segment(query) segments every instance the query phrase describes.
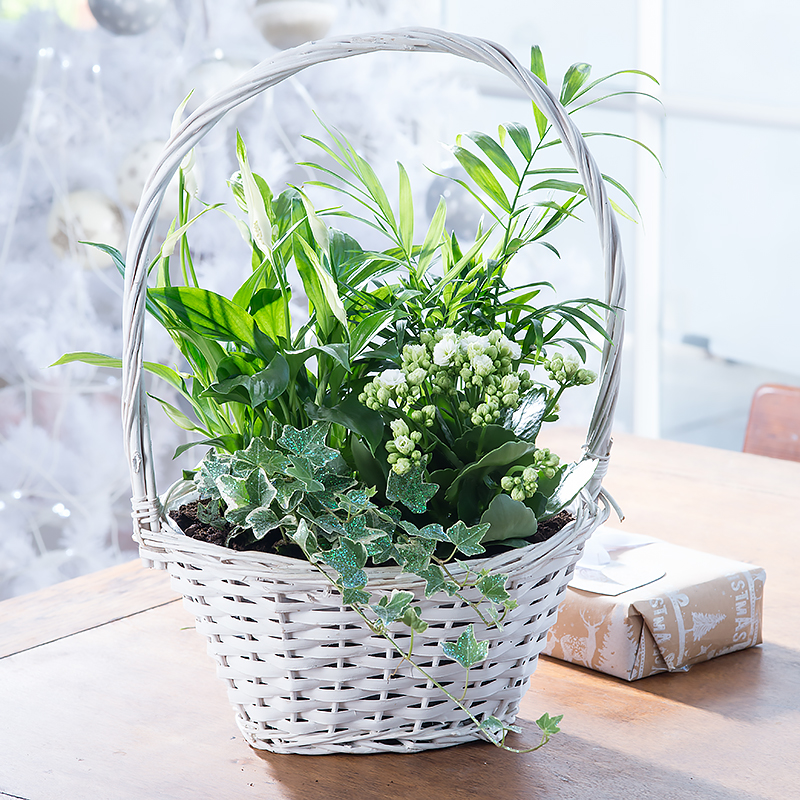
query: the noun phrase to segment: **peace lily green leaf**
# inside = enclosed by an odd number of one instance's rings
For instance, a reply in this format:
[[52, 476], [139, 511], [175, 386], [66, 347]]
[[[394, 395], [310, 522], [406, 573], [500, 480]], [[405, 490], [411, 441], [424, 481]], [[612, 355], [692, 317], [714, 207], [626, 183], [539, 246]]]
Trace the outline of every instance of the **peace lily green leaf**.
[[269, 365], [264, 369], [252, 375], [239, 375], [214, 384], [201, 393], [201, 397], [213, 397], [222, 402], [232, 401], [245, 403], [257, 408], [281, 395], [287, 388], [289, 381], [289, 369], [287, 361], [281, 354], [277, 354]]
[[489, 528], [483, 539], [483, 543], [529, 537], [537, 531], [537, 519], [532, 510], [522, 503], [512, 499], [509, 495], [502, 493], [495, 497], [481, 517], [480, 522], [489, 524]]
[[341, 547], [328, 551], [321, 551], [316, 554], [318, 558], [338, 572], [341, 585], [346, 588], [361, 588], [367, 584], [367, 575], [362, 568], [366, 564], [367, 554], [363, 544], [347, 539], [342, 539]]
[[393, 590], [391, 596], [383, 595], [377, 604], [372, 604], [370, 607], [380, 621], [387, 625], [402, 617], [408, 607], [415, 597], [412, 592]]
[[390, 470], [386, 490], [386, 497], [391, 502], [400, 502], [414, 513], [423, 513], [426, 509], [428, 501], [435, 495], [439, 487], [435, 484], [425, 482], [423, 478], [424, 470], [424, 465], [418, 464], [412, 466], [404, 475], [398, 475], [394, 470]]
[[449, 528], [446, 533], [449, 541], [457, 547], [458, 551], [468, 556], [477, 555], [485, 551], [485, 549], [480, 543], [491, 526], [487, 523], [483, 523], [469, 527], [466, 526], [463, 521], [459, 520], [456, 524]]
[[255, 334], [256, 324], [254, 319], [242, 308], [221, 295], [200, 288], [181, 286], [173, 286], [148, 290], [148, 294], [157, 302], [169, 309], [181, 323], [197, 334], [221, 341], [239, 342], [257, 351]]
[[286, 309], [291, 298], [291, 291], [287, 290], [285, 295], [281, 290], [273, 288], [263, 288], [256, 292], [252, 297], [249, 304], [250, 312], [255, 320], [258, 327], [274, 340], [281, 338], [288, 339], [291, 333], [289, 329], [290, 320]]
[[229, 452], [233, 452], [240, 449], [243, 445], [243, 437], [239, 434], [225, 434], [220, 436], [208, 438], [184, 444], [176, 448], [173, 459], [192, 448], [201, 445], [211, 447], [221, 448]]
[[204, 431], [194, 421], [181, 411], [168, 402], [158, 397], [148, 393], [148, 396], [157, 401], [162, 407], [168, 418], [176, 425], [184, 430], [191, 431]]
[[285, 355], [291, 366], [292, 373], [296, 374], [301, 365], [313, 356], [326, 355], [331, 357], [344, 368], [347, 372], [351, 371], [350, 359], [349, 355], [350, 349], [348, 344], [344, 343], [334, 343], [336, 344], [315, 345], [296, 350], [286, 350]]
[[489, 574], [481, 577], [478, 581], [476, 585], [478, 589], [485, 598], [495, 604], [501, 605], [511, 598], [505, 586], [509, 576], [502, 574]]
[[467, 669], [486, 659], [488, 655], [489, 642], [477, 642], [474, 633], [474, 627], [471, 623], [459, 637], [456, 642], [443, 642], [441, 646], [446, 656], [454, 660]]
[[381, 443], [384, 429], [384, 423], [380, 414], [366, 407], [360, 402], [355, 394], [351, 394], [339, 404], [333, 407], [318, 406], [310, 402], [305, 405], [306, 412], [311, 419], [339, 424], [360, 436], [366, 441], [373, 453]]

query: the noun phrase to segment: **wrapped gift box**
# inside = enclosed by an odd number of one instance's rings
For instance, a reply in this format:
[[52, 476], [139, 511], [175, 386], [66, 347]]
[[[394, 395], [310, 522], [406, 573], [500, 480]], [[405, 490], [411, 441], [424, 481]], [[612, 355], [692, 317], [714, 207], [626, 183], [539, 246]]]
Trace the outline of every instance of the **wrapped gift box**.
[[592, 536], [559, 610], [557, 622], [550, 628], [544, 654], [607, 673], [631, 681], [664, 671], [685, 671], [696, 663], [762, 643], [762, 600], [765, 571], [759, 567], [684, 548], [655, 539], [601, 528]]

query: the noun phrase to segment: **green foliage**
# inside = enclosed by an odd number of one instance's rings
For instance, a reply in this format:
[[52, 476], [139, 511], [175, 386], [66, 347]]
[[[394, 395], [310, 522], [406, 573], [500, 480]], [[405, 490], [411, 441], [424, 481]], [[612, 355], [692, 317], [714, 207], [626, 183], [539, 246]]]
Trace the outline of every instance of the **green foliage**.
[[[589, 348], [606, 335], [601, 316], [616, 312], [592, 297], [543, 304], [540, 294], [553, 288], [543, 281], [512, 287], [505, 282], [509, 264], [523, 248], [539, 244], [558, 254], [546, 238], [575, 215], [587, 199], [574, 167], [539, 167], [538, 153], [559, 143], [540, 109], [533, 105], [533, 127], [515, 121], [500, 125], [496, 136], [473, 130], [458, 137], [451, 151], [465, 172], [456, 180], [486, 212], [473, 241], [461, 242], [448, 228], [444, 197], [422, 233], [416, 228], [413, 193], [406, 167], [398, 163], [398, 193], [388, 192], [369, 163], [340, 132], [326, 128], [327, 141], [309, 137], [326, 163], [307, 163], [319, 179], [277, 194], [251, 167], [244, 142], [236, 135], [237, 170], [228, 183], [244, 219], [223, 209], [251, 248], [250, 272], [230, 298], [199, 287], [188, 236], [195, 223], [218, 206], [205, 205], [192, 216], [182, 171], [179, 213], [151, 269], [145, 309], [170, 333], [182, 356], [182, 369], [145, 361], [144, 368], [180, 395], [191, 415], [165, 399], [155, 397], [173, 423], [199, 437], [176, 452], [198, 445], [212, 447], [192, 475], [200, 494], [199, 519], [225, 534], [226, 544], [306, 558], [325, 574], [376, 634], [386, 637], [424, 676], [428, 674], [414, 661], [413, 638], [428, 627], [410, 592], [371, 589], [367, 566], [388, 563], [424, 580], [426, 598], [439, 593], [458, 598], [487, 626], [499, 626], [516, 604], [506, 587], [507, 575], [486, 572], [471, 561], [488, 549], [527, 546], [539, 523], [567, 507], [594, 476], [596, 461], [563, 466], [557, 455], [535, 445], [542, 424], [557, 419], [562, 392], [592, 382], [596, 376], [581, 365]], [[590, 81], [591, 66], [577, 62], [564, 75], [559, 95], [570, 114], [604, 99], [594, 91], [610, 76]], [[488, 643], [477, 641], [471, 623], [455, 641], [441, 643], [444, 654], [468, 670], [488, 657]], [[383, 250], [365, 250], [354, 237], [327, 224], [338, 216], [381, 233], [387, 242]], [[441, 687], [490, 740], [503, 747], [512, 727], [493, 717], [477, 719], [460, 699]], [[290, 274], [298, 275], [309, 305], [309, 321], [298, 326], [290, 314]], [[604, 174], [616, 211], [630, 219], [639, 209], [622, 183]], [[120, 367], [119, 358], [81, 351], [63, 356], [56, 364], [80, 361], [100, 367]], [[350, 206], [316, 210], [309, 193], [321, 189], [336, 194]], [[531, 71], [539, 81], [548, 82], [540, 48], [531, 50]], [[558, 730], [559, 717], [538, 719], [544, 742]], [[122, 274], [126, 266], [120, 252], [101, 244]], [[406, 651], [392, 637], [398, 628], [411, 633]]]

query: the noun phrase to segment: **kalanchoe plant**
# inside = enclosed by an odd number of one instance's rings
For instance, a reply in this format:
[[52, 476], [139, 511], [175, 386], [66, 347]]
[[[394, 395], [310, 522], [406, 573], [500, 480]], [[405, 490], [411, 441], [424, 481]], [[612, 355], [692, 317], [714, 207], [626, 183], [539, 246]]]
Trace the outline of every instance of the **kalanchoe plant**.
[[[499, 625], [515, 603], [506, 588], [507, 575], [488, 572], [470, 561], [490, 549], [524, 547], [537, 540], [537, 527], [569, 506], [595, 473], [594, 460], [568, 464], [535, 443], [542, 423], [555, 420], [563, 391], [595, 381], [595, 374], [581, 365], [593, 337], [606, 336], [598, 314], [615, 311], [590, 298], [539, 304], [544, 281], [516, 287], [506, 284], [507, 266], [522, 248], [536, 243], [555, 250], [544, 238], [570, 218], [585, 200], [584, 186], [564, 179], [575, 169], [534, 166], [537, 153], [558, 143], [535, 106], [535, 131], [515, 122], [500, 126], [498, 139], [475, 131], [460, 137], [452, 152], [466, 173], [456, 180], [483, 206], [485, 217], [468, 246], [447, 230], [446, 206], [443, 199], [419, 242], [409, 177], [399, 163], [399, 203], [394, 206], [371, 166], [340, 133], [328, 129], [329, 143], [314, 139], [326, 164], [305, 164], [324, 178], [274, 195], [266, 180], [251, 170], [243, 140], [237, 135], [239, 170], [228, 183], [246, 219], [233, 218], [252, 251], [251, 273], [230, 299], [199, 287], [187, 232], [211, 206], [193, 217], [182, 171], [180, 213], [151, 268], [154, 279], [147, 293], [147, 310], [172, 336], [185, 360], [179, 369], [153, 363], [143, 365], [179, 393], [195, 413], [192, 418], [164, 399], [158, 400], [173, 421], [200, 438], [179, 448], [211, 446], [197, 468], [184, 475], [198, 493], [196, 516], [224, 545], [305, 558], [325, 574], [374, 632], [388, 638], [403, 658], [436, 683], [414, 659], [412, 636], [428, 627], [407, 591], [373, 597], [365, 566], [391, 564], [424, 580], [426, 597], [441, 592], [462, 599], [486, 625]], [[589, 66], [572, 66], [564, 78], [560, 101], [572, 111], [593, 103], [584, 96], [605, 79], [589, 83]], [[486, 658], [487, 648], [468, 626], [456, 641], [442, 643], [444, 655], [468, 669]], [[337, 217], [365, 224], [390, 240], [384, 250], [364, 250], [354, 237], [327, 224]], [[493, 718], [477, 719], [460, 696], [439, 687], [499, 746], [512, 728]], [[309, 302], [309, 319], [299, 326], [289, 313], [294, 270]], [[334, 192], [356, 211], [338, 207], [317, 212], [309, 196], [316, 186]], [[120, 360], [95, 353], [74, 353], [60, 359], [117, 367]], [[559, 717], [539, 719], [543, 743], [558, 730]], [[394, 633], [399, 622], [411, 629], [410, 645], [402, 647]], [[532, 49], [532, 71], [545, 80], [541, 52]], [[106, 247], [122, 273], [126, 267], [120, 253]], [[617, 181], [604, 176], [628, 201], [633, 199]], [[177, 246], [181, 282], [171, 272]]]

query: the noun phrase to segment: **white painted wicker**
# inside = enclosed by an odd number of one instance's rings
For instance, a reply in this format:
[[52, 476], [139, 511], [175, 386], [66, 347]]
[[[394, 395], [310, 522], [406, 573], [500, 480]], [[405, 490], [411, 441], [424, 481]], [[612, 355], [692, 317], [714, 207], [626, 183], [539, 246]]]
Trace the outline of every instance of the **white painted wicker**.
[[[133, 490], [135, 533], [142, 557], [153, 567], [169, 569], [175, 589], [182, 594], [226, 682], [240, 729], [251, 746], [284, 753], [405, 752], [452, 745], [479, 737], [476, 727], [429, 681], [394, 654], [384, 639], [373, 635], [355, 612], [343, 605], [324, 577], [306, 562], [258, 553], [232, 551], [183, 536], [168, 524], [157, 497], [142, 372], [143, 321], [148, 247], [164, 190], [185, 155], [232, 107], [314, 64], [382, 50], [449, 53], [486, 64], [508, 77], [535, 101], [553, 124], [576, 165], [598, 223], [606, 274], [606, 303], [621, 310], [626, 282], [617, 226], [598, 169], [579, 131], [548, 88], [496, 43], [424, 28], [404, 30], [313, 42], [268, 59], [200, 107], [172, 136], [146, 185], [130, 234], [123, 314], [123, 422]], [[618, 392], [623, 312], [607, 315], [608, 344], [604, 347], [598, 398], [587, 435], [586, 455], [601, 459], [595, 478], [575, 503], [576, 520], [549, 541], [485, 559], [485, 566], [510, 574], [509, 588], [518, 603], [501, 630], [486, 630], [454, 598], [423, 598], [423, 583], [392, 568], [369, 568], [369, 587], [379, 592], [399, 588], [414, 591], [430, 629], [415, 638], [414, 650], [421, 666], [459, 695], [463, 689], [464, 669], [444, 657], [439, 642], [458, 638], [459, 629], [474, 621], [477, 638], [490, 641], [489, 658], [470, 670], [466, 700], [474, 714], [513, 721], [565, 588], [587, 536], [609, 513], [601, 483], [607, 467], [611, 425]]]

